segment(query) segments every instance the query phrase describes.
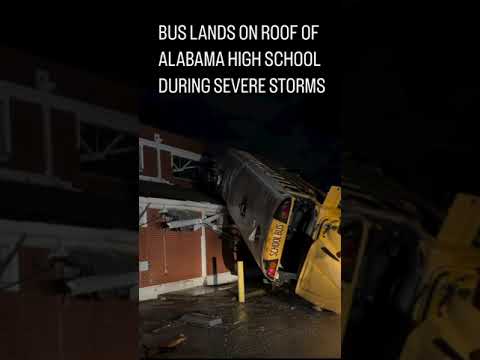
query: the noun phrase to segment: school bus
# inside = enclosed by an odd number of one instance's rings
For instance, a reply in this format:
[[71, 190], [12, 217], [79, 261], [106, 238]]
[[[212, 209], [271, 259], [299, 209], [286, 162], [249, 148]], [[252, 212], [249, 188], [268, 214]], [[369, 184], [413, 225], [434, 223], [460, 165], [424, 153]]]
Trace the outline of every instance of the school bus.
[[217, 189], [225, 201], [229, 213], [257, 264], [265, 277], [274, 284], [282, 281], [281, 274], [294, 274], [297, 280], [295, 292], [318, 307], [340, 313], [341, 277], [341, 244], [339, 232], [340, 220], [340, 211], [339, 207], [341, 195], [340, 187], [331, 187], [327, 195], [322, 193], [299, 177], [274, 167], [245, 151], [230, 148], [217, 163], [217, 174], [215, 178]]
[[342, 358], [353, 359], [368, 357], [387, 359], [480, 359], [479, 336], [480, 324], [480, 197], [473, 194], [463, 193], [456, 194], [448, 211], [437, 208], [418, 195], [408, 191], [378, 172], [344, 161], [342, 179], [342, 239], [343, 243], [342, 290]]

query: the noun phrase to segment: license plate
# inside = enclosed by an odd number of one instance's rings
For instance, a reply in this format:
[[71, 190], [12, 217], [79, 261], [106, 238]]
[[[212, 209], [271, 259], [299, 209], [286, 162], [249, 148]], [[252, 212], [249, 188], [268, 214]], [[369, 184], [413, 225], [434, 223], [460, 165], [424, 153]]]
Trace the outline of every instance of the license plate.
[[264, 249], [263, 259], [268, 261], [269, 260], [273, 260], [280, 259], [287, 233], [288, 228], [287, 224], [277, 220], [273, 219], [269, 230]]

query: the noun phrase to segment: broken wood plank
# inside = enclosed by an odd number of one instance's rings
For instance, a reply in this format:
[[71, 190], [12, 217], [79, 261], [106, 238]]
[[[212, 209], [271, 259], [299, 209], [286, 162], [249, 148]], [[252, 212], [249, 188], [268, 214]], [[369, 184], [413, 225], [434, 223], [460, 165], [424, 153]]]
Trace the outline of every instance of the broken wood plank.
[[185, 342], [187, 338], [184, 334], [180, 334], [172, 339], [166, 340], [157, 345], [150, 347], [143, 345], [144, 355], [144, 359], [154, 359], [163, 358], [162, 354], [173, 350], [177, 348], [181, 344]]

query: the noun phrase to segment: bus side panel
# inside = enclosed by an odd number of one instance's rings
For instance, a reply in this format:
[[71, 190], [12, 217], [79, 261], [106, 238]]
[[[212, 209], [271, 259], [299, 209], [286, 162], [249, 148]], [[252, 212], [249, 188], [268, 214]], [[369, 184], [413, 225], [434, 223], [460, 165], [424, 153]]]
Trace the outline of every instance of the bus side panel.
[[323, 250], [323, 244], [317, 240], [312, 245], [308, 253], [297, 283], [296, 294], [304, 298], [320, 308], [327, 309], [339, 314], [341, 313], [341, 260], [334, 259]]
[[266, 238], [271, 225], [274, 213], [282, 201], [289, 197], [287, 193], [280, 194], [274, 185], [270, 184], [270, 179], [256, 163], [248, 159], [243, 157], [237, 151], [229, 151], [220, 165], [222, 173], [222, 183], [221, 188], [222, 196], [226, 202], [229, 213], [239, 229], [243, 239], [254, 257], [258, 265], [263, 271], [262, 256]]

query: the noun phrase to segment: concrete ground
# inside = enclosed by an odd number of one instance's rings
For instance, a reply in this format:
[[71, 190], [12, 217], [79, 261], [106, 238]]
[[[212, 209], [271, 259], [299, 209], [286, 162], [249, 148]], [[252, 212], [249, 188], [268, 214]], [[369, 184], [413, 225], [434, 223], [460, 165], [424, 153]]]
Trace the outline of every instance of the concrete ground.
[[[171, 350], [160, 354], [157, 358], [249, 358], [280, 357], [289, 358], [293, 357], [336, 358], [341, 357], [341, 327], [340, 316], [327, 312], [320, 312], [313, 310], [310, 304], [300, 298], [280, 291], [272, 292], [258, 291], [258, 288], [247, 289], [247, 294], [258, 294], [247, 298], [244, 304], [238, 303], [235, 286], [220, 286], [216, 288], [199, 288], [188, 291], [162, 295], [156, 300], [140, 303], [139, 308], [141, 321], [140, 332], [143, 355], [146, 346], [150, 349], [150, 353], [159, 346], [183, 334], [185, 341]], [[183, 314], [197, 312], [222, 317], [222, 323], [211, 328], [188, 324], [179, 319]]]

